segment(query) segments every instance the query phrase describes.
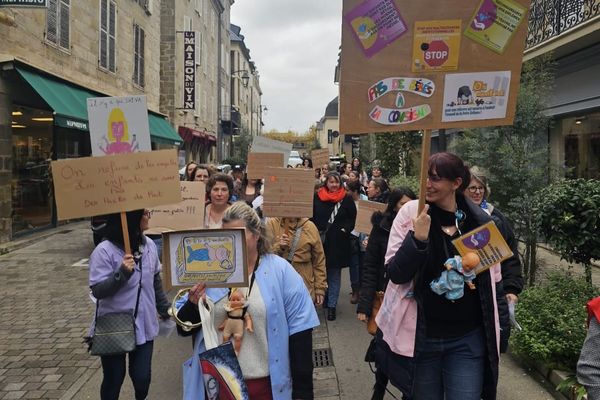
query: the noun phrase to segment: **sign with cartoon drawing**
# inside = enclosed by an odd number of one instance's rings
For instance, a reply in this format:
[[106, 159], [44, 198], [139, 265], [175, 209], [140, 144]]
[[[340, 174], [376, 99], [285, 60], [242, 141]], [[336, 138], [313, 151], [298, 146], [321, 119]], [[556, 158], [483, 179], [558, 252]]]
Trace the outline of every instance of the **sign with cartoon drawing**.
[[459, 121], [482, 120], [502, 118], [506, 117], [511, 75], [511, 71], [498, 71], [492, 72], [461, 74], [447, 74], [445, 78], [443, 112], [442, 121]]
[[527, 28], [527, 12], [531, 0], [448, 0], [441, 6], [439, 0], [343, 0], [343, 10], [339, 107], [339, 133], [351, 135], [372, 133], [459, 128], [464, 129], [488, 126], [509, 125], [514, 121]]
[[146, 96], [129, 96], [125, 97], [111, 97], [87, 98], [87, 104], [92, 156], [101, 156], [128, 153], [151, 151], [151, 145], [146, 100]]
[[163, 233], [164, 255], [164, 263], [165, 287], [167, 291], [175, 287], [190, 287], [201, 280], [211, 287], [247, 287], [248, 283], [244, 229], [205, 229], [167, 232]]

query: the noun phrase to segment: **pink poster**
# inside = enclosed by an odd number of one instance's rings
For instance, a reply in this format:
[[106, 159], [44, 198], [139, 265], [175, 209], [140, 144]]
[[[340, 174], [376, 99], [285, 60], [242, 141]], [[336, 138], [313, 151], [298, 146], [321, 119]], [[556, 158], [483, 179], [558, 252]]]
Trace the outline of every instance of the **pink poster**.
[[392, 0], [365, 0], [345, 15], [344, 18], [351, 28], [355, 38], [359, 43], [365, 55], [370, 58], [375, 54], [406, 32], [407, 28], [394, 1]]

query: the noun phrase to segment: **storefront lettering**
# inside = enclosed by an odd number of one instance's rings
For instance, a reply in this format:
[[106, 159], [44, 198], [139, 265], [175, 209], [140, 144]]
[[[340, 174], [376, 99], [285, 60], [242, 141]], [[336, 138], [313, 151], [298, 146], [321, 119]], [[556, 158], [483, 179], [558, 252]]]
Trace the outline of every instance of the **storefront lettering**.
[[87, 130], [87, 125], [86, 123], [69, 120], [66, 120], [66, 123], [67, 127], [72, 128], [74, 128], [82, 130]]
[[194, 31], [184, 31], [184, 38], [184, 90], [183, 109], [191, 110], [195, 109], [195, 75], [196, 71], [195, 60], [196, 56], [195, 52], [196, 36]]

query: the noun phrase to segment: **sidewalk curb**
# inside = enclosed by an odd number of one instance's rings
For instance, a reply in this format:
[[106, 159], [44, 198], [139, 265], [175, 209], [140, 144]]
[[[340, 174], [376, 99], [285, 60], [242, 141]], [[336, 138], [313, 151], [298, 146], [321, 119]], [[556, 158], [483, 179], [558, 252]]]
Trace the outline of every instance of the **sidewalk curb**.
[[65, 224], [55, 228], [50, 228], [42, 230], [29, 234], [23, 236], [8, 242], [2, 243], [0, 245], [0, 256], [30, 246], [36, 242], [47, 238], [56, 234], [65, 233], [81, 227], [82, 226], [89, 226], [89, 221], [85, 220]]
[[572, 400], [556, 389], [556, 388], [563, 380], [567, 378], [567, 372], [563, 371], [545, 368], [539, 363], [534, 362], [536, 361], [531, 362], [521, 358], [512, 353], [510, 350], [505, 355], [511, 358], [531, 375], [537, 379], [553, 396], [557, 400]]

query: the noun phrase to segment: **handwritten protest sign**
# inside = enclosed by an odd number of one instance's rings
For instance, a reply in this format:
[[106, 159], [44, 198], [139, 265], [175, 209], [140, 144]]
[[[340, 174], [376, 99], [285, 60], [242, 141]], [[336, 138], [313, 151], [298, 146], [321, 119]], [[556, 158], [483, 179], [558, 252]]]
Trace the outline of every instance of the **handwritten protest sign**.
[[163, 150], [101, 157], [90, 157], [52, 161], [51, 166], [52, 170], [58, 219], [62, 220], [127, 211], [160, 205], [176, 203], [181, 201], [177, 151], [173, 150]]
[[164, 281], [166, 292], [175, 287], [190, 287], [201, 280], [211, 287], [248, 287], [248, 277], [246, 257], [246, 245], [244, 229], [228, 229], [189, 230], [164, 233], [164, 248], [165, 266], [163, 270], [165, 277]]
[[369, 234], [372, 228], [371, 219], [372, 214], [377, 211], [384, 211], [386, 207], [386, 204], [380, 203], [364, 200], [359, 200], [357, 210], [357, 215], [356, 222], [354, 230], [363, 233]]
[[269, 217], [312, 217], [313, 207], [314, 185], [314, 174], [312, 170], [268, 167], [264, 190], [263, 215]]
[[248, 156], [247, 175], [249, 179], [262, 179], [267, 176], [266, 171], [266, 167], [279, 167], [283, 165], [284, 161], [284, 153], [249, 153]]
[[329, 164], [330, 160], [329, 159], [329, 149], [325, 148], [326, 149], [321, 149], [313, 150], [311, 153], [311, 157], [314, 169], [321, 168], [326, 164]]
[[284, 153], [284, 161], [281, 167], [286, 167], [293, 145], [290, 143], [269, 139], [261, 136], [255, 136], [252, 141], [251, 152], [266, 153]]
[[181, 194], [181, 202], [175, 204], [163, 205], [150, 208], [151, 218], [149, 222], [149, 229], [144, 232], [147, 234], [159, 234], [169, 231], [197, 229], [201, 229], [203, 226], [205, 205], [206, 187], [203, 182], [191, 181], [180, 182]]
[[476, 252], [480, 258], [480, 264], [474, 269], [477, 274], [488, 269], [495, 264], [499, 263], [512, 256], [513, 252], [505, 241], [494, 222], [491, 221], [486, 224], [475, 229], [467, 233], [452, 241], [461, 256], [468, 252]]
[[87, 105], [90, 133], [90, 138], [93, 156], [100, 156], [127, 153], [151, 151], [151, 142], [149, 128], [148, 113], [146, 103], [146, 96], [128, 96], [126, 97], [110, 97], [88, 98]]

